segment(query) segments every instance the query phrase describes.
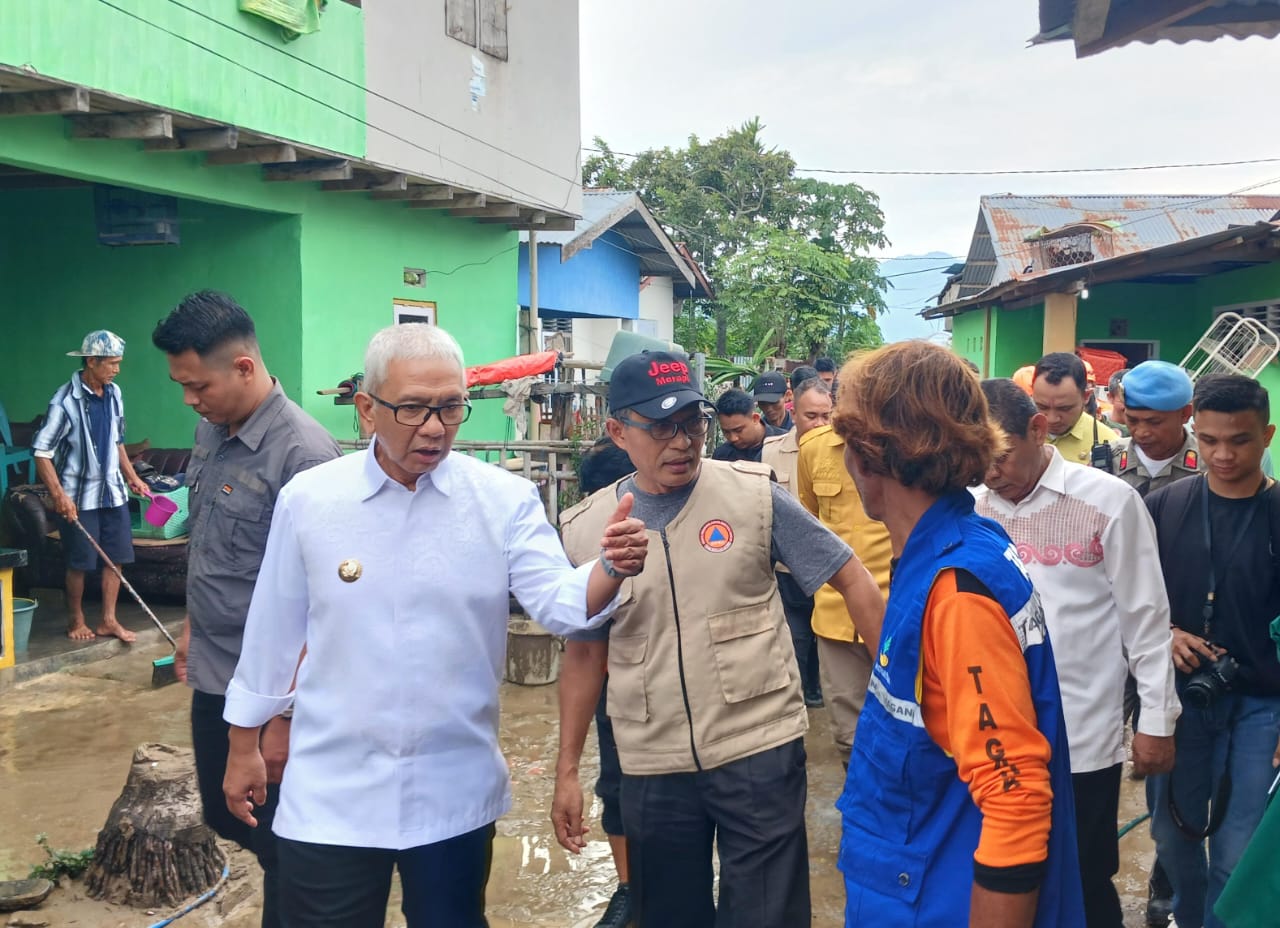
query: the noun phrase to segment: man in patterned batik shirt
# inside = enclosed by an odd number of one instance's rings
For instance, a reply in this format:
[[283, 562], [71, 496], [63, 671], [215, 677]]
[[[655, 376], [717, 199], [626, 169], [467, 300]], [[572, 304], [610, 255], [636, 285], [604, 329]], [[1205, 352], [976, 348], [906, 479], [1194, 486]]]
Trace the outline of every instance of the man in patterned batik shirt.
[[976, 512], [998, 522], [1010, 536], [1042, 600], [1056, 659], [1070, 754], [1082, 879], [1088, 928], [1123, 928], [1122, 912], [1112, 879], [1119, 865], [1116, 825], [1121, 771], [1124, 759], [1123, 708], [1126, 672], [1136, 679], [1142, 712], [1132, 748], [1135, 770], [1145, 773], [1165, 772], [1173, 766], [1173, 730], [1180, 710], [1171, 669], [1170, 611], [1156, 551], [1155, 528], [1139, 494], [1118, 478], [1092, 468], [1070, 465], [1046, 443], [1049, 425], [1030, 398], [1010, 379], [993, 379], [982, 383], [992, 415], [1006, 434], [1010, 449], [993, 463], [977, 496]]

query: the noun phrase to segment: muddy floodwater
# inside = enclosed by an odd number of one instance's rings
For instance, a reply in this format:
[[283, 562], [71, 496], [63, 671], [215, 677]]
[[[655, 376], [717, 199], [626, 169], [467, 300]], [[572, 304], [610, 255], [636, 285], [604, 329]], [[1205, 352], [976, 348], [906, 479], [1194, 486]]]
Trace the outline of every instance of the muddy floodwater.
[[[150, 689], [151, 660], [166, 653], [168, 648], [153, 647], [50, 675], [0, 692], [0, 878], [22, 878], [42, 856], [35, 837], [46, 832], [53, 847], [78, 850], [92, 845], [125, 781], [134, 747], [149, 740], [189, 746], [189, 692], [181, 685]], [[602, 912], [617, 879], [599, 823], [599, 801], [591, 808], [591, 843], [580, 858], [559, 848], [548, 820], [556, 747], [556, 686], [537, 687], [503, 686], [501, 740], [512, 774], [514, 809], [500, 821], [488, 894], [488, 917], [493, 928], [590, 928]], [[809, 762], [809, 832], [815, 926], [842, 925], [843, 887], [835, 868], [840, 822], [833, 805], [844, 778], [830, 738], [825, 710], [813, 710], [807, 743]], [[216, 899], [175, 923], [182, 928], [249, 928], [259, 923], [256, 865], [250, 855], [230, 853], [232, 878]], [[78, 883], [73, 882], [56, 891], [37, 913], [52, 928], [145, 928], [168, 914], [110, 906], [87, 899]], [[1126, 928], [1141, 927], [1151, 843], [1144, 823], [1121, 839], [1122, 867], [1117, 883], [1125, 906]], [[1125, 778], [1121, 803], [1121, 824], [1144, 812], [1141, 785]], [[598, 768], [593, 735], [583, 760], [582, 781], [589, 791]], [[386, 924], [404, 925], [394, 893]]]

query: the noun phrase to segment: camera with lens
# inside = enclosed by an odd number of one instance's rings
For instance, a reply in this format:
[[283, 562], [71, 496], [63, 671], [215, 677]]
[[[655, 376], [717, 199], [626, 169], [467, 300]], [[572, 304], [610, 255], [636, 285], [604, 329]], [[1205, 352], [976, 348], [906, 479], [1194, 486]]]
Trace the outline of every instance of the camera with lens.
[[1222, 697], [1231, 691], [1234, 681], [1238, 678], [1240, 671], [1240, 664], [1230, 654], [1223, 654], [1211, 663], [1203, 666], [1192, 675], [1183, 692], [1183, 700], [1197, 709], [1206, 709], [1212, 706]]

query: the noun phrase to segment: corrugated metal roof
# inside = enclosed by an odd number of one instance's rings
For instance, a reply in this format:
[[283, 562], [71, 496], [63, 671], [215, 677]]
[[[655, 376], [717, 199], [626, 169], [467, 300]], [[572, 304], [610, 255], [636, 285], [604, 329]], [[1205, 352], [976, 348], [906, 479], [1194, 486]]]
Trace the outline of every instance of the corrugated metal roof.
[[1025, 306], [1051, 292], [1065, 293], [1078, 292], [1084, 287], [1126, 281], [1177, 282], [1277, 261], [1276, 245], [1280, 245], [1280, 224], [1262, 221], [1246, 226], [1235, 226], [1195, 238], [1141, 251], [1055, 269], [1048, 272], [1005, 281], [975, 294], [961, 294], [960, 298], [924, 309], [920, 314], [929, 319], [955, 315], [995, 305], [1009, 306], [1012, 301]]
[[[567, 231], [538, 231], [538, 240], [540, 244], [557, 244], [564, 245], [591, 229], [619, 208], [640, 201], [634, 191], [598, 190], [585, 190], [583, 194], [582, 211], [582, 218], [577, 221], [573, 230]], [[528, 242], [528, 232], [521, 232], [521, 242]]]
[[1035, 43], [1074, 38], [1078, 55], [1086, 56], [1134, 42], [1153, 44], [1160, 41], [1170, 41], [1180, 44], [1192, 41], [1210, 41], [1225, 37], [1240, 39], [1255, 36], [1273, 38], [1280, 34], [1280, 0], [1216, 0], [1204, 7], [1187, 3], [1188, 15], [1170, 15], [1163, 7], [1157, 8], [1147, 0], [1112, 0], [1104, 5], [1100, 0], [1094, 0], [1090, 18], [1106, 24], [1101, 35], [1083, 43], [1075, 31], [1078, 1], [1074, 0], [1039, 0], [1041, 33], [1031, 39]]
[[[583, 190], [582, 215], [571, 231], [538, 231], [538, 244], [561, 245], [561, 260], [566, 261], [583, 248], [590, 248], [593, 242], [607, 231], [622, 237], [625, 247], [638, 257], [642, 275], [673, 277], [676, 296], [709, 297], [713, 295], [704, 273], [694, 263], [687, 250], [682, 252], [661, 227], [635, 191], [602, 190]], [[522, 243], [528, 243], [528, 231], [522, 231], [519, 236]]]
[[971, 292], [1008, 281], [1033, 277], [1057, 269], [1038, 266], [1038, 248], [1026, 239], [1043, 230], [1053, 231], [1081, 223], [1113, 223], [1110, 231], [1097, 233], [1106, 236], [1111, 257], [1139, 252], [1219, 232], [1230, 227], [1270, 220], [1280, 209], [1280, 196], [1022, 196], [1006, 194], [981, 197], [977, 229], [970, 247], [960, 287]]

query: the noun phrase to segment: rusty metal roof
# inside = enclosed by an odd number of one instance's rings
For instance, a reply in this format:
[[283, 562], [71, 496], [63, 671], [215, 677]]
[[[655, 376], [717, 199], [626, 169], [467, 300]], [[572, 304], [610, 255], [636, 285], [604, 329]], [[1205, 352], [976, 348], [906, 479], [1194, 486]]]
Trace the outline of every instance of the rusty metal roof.
[[1030, 40], [1033, 44], [1061, 40], [1073, 40], [1078, 57], [1085, 57], [1136, 41], [1151, 44], [1161, 41], [1171, 41], [1180, 44], [1191, 41], [1210, 41], [1225, 37], [1243, 39], [1252, 36], [1274, 37], [1280, 34], [1280, 0], [1216, 0], [1206, 3], [1201, 0], [1171, 0], [1158, 4], [1145, 0], [1039, 0], [1040, 32]]
[[1011, 280], [1025, 280], [1059, 268], [1043, 266], [1040, 249], [1028, 238], [1082, 224], [1104, 224], [1095, 232], [1104, 248], [1098, 257], [1117, 257], [1194, 239], [1230, 228], [1271, 220], [1280, 210], [1279, 196], [1034, 196], [1006, 194], [981, 197], [978, 220], [960, 281], [959, 297], [964, 298]]
[[958, 298], [924, 310], [919, 314], [928, 319], [952, 316], [997, 305], [1007, 309], [1030, 305], [1043, 300], [1046, 293], [1079, 293], [1086, 287], [1118, 282], [1182, 283], [1205, 276], [1280, 261], [1280, 223], [1260, 221], [1248, 225], [1232, 226], [1209, 234], [1148, 249], [1054, 269], [1050, 271], [1002, 281], [977, 293], [963, 294]]

